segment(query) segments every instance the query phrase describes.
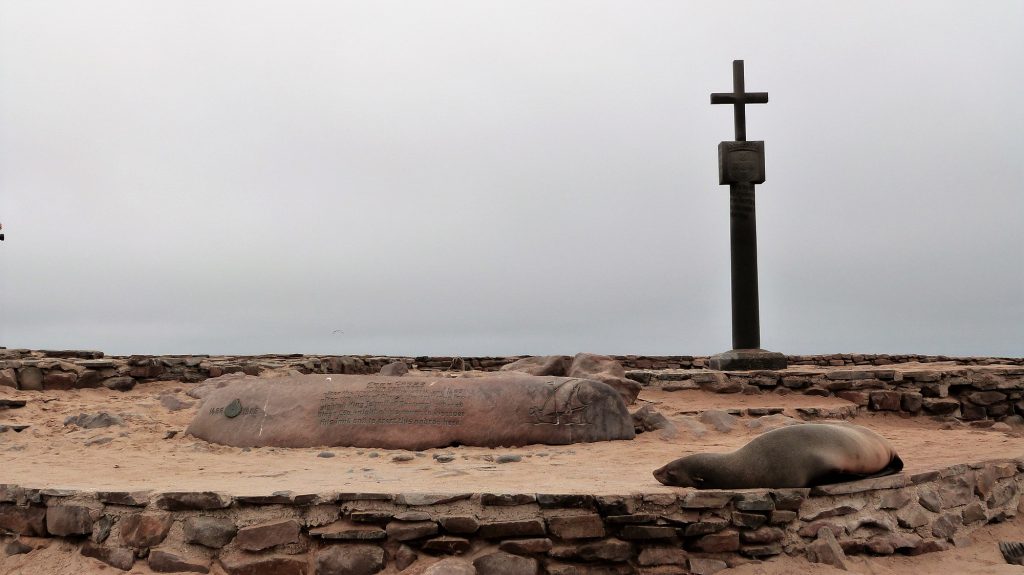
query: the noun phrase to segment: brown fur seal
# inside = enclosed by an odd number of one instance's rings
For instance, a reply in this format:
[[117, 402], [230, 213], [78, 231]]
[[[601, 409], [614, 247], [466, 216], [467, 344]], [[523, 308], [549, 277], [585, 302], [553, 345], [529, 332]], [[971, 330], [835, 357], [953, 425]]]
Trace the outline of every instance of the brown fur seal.
[[903, 468], [903, 462], [888, 441], [869, 429], [855, 425], [817, 424], [800, 424], [766, 432], [732, 453], [705, 453], [690, 455], [676, 460], [653, 472], [656, 479], [665, 485], [706, 489], [726, 489], [804, 487], [875, 477], [897, 473]]

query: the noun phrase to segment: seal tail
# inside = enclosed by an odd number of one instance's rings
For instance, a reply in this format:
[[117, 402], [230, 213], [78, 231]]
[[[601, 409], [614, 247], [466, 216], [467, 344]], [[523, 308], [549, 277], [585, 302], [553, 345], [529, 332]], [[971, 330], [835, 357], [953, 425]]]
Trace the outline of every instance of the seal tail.
[[873, 474], [863, 476], [864, 479], [875, 478], [891, 475], [898, 473], [904, 468], [904, 463], [898, 455], [894, 454], [892, 458], [884, 468]]

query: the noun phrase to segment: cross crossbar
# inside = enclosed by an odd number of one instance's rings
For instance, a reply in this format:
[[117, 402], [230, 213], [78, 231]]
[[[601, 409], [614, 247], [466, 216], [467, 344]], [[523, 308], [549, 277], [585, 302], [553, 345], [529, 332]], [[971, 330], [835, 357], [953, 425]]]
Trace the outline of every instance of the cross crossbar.
[[746, 141], [745, 104], [763, 104], [768, 102], [768, 92], [745, 92], [744, 79], [744, 69], [743, 60], [733, 60], [733, 93], [711, 93], [711, 104], [734, 104], [735, 141]]

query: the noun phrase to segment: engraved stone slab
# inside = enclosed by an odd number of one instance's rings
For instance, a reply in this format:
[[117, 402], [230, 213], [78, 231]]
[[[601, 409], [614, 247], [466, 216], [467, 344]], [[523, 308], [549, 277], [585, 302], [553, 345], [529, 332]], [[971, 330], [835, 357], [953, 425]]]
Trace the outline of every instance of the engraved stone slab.
[[291, 375], [272, 379], [242, 381], [216, 390], [207, 397], [186, 433], [211, 442], [241, 447], [277, 446], [282, 447], [342, 446], [399, 449], [425, 449], [456, 444], [495, 447], [538, 443], [555, 445], [634, 438], [633, 424], [620, 394], [606, 384], [592, 380], [512, 374], [467, 378], [332, 375]]

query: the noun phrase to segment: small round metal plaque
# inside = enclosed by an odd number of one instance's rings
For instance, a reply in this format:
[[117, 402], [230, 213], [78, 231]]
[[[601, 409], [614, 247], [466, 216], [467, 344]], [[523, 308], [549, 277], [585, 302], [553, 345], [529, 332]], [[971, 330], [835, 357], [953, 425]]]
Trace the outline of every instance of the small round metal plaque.
[[233, 418], [237, 416], [241, 413], [242, 409], [241, 403], [239, 399], [236, 399], [224, 408], [224, 415], [229, 418]]

